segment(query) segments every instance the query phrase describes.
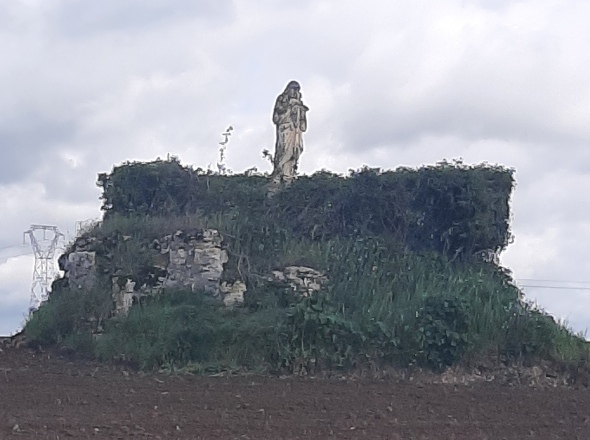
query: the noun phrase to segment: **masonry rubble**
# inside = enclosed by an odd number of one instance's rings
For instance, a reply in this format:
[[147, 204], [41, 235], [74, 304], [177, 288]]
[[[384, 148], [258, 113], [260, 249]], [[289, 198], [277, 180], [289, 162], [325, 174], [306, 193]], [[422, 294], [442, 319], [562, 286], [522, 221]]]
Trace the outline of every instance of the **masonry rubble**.
[[284, 282], [290, 285], [294, 292], [304, 297], [310, 296], [311, 294], [320, 290], [328, 282], [328, 278], [322, 273], [312, 268], [304, 266], [288, 266], [281, 270], [277, 270], [273, 271], [271, 280]]
[[232, 283], [229, 283], [225, 281], [221, 283], [220, 288], [224, 304], [229, 307], [240, 304], [244, 302], [244, 295], [247, 290], [246, 284], [239, 280]]
[[[157, 293], [166, 288], [189, 288], [194, 291], [199, 290], [221, 299], [226, 306], [232, 306], [244, 302], [245, 283], [238, 281], [233, 283], [221, 282], [223, 266], [228, 260], [227, 251], [222, 248], [222, 238], [218, 231], [213, 229], [195, 229], [188, 231], [180, 231], [153, 241], [150, 246], [156, 255], [149, 271], [154, 279], [138, 280], [119, 271], [111, 278], [113, 299], [116, 315], [126, 315], [134, 301], [139, 301], [142, 297]], [[77, 240], [71, 253], [60, 257], [60, 269], [64, 271], [69, 284], [78, 288], [88, 288], [95, 284], [97, 267], [96, 252], [88, 249], [96, 249], [97, 241], [95, 237], [85, 237]], [[116, 241], [111, 237], [104, 240], [110, 242]], [[133, 238], [125, 236], [120, 239], [128, 240]]]
[[112, 279], [112, 297], [114, 302], [115, 312], [116, 315], [126, 315], [133, 304], [133, 300], [141, 298], [141, 293], [136, 293], [135, 289], [136, 283], [129, 278], [125, 279], [124, 285], [122, 287], [119, 283], [119, 277], [115, 276]]
[[[233, 282], [222, 280], [224, 265], [228, 260], [228, 253], [222, 246], [222, 237], [216, 229], [192, 229], [168, 235], [155, 240], [149, 246], [153, 255], [152, 266], [147, 268], [148, 274], [141, 279], [118, 270], [111, 278], [111, 290], [116, 314], [125, 316], [134, 302], [140, 302], [143, 297], [157, 294], [163, 289], [178, 288], [204, 292], [222, 301], [224, 305], [230, 307], [243, 303], [246, 290], [246, 284], [239, 280]], [[99, 245], [115, 245], [117, 240], [114, 236], [97, 239], [93, 237], [85, 237], [76, 241], [73, 251], [60, 258], [60, 269], [64, 270], [70, 286], [82, 289], [91, 288], [96, 281], [97, 255], [95, 250]], [[268, 279], [286, 283], [298, 294], [305, 297], [322, 288], [327, 281], [327, 276], [312, 268], [303, 266], [288, 266], [282, 270], [275, 270]], [[130, 236], [123, 236], [119, 240], [132, 240]]]
[[168, 235], [159, 240], [155, 240], [151, 245], [162, 255], [168, 255], [166, 268], [167, 276], [162, 282], [162, 288], [179, 287], [189, 287], [193, 290], [203, 290], [214, 295], [219, 293], [220, 280], [223, 272], [223, 266], [228, 260], [227, 250], [222, 249], [222, 238], [218, 231], [213, 229], [207, 229], [202, 231], [196, 230], [190, 232], [178, 231], [173, 235]]
[[92, 251], [76, 251], [70, 253], [67, 255], [62, 255], [58, 262], [60, 270], [64, 271], [68, 280], [70, 286], [74, 288], [83, 289], [91, 288], [94, 284], [96, 280], [96, 252]]

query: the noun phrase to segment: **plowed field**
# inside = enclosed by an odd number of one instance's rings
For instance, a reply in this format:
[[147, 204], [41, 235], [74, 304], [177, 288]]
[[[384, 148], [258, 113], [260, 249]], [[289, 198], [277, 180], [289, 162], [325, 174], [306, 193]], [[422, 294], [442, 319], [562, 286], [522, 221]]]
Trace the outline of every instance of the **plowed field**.
[[471, 385], [426, 384], [380, 380], [285, 378], [252, 376], [230, 377], [201, 377], [185, 375], [143, 374], [118, 367], [69, 359], [22, 349], [6, 349], [0, 353], [0, 439], [130, 438], [171, 439], [420, 439], [590, 439], [590, 389], [513, 387], [484, 382]]

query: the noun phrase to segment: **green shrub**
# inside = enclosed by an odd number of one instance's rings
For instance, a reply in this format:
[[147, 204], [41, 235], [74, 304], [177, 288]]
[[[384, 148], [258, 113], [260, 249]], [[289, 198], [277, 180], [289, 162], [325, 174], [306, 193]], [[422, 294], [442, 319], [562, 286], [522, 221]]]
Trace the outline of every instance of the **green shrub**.
[[135, 307], [131, 309], [127, 318], [112, 319], [105, 328], [105, 334], [97, 341], [96, 348], [97, 355], [104, 360], [120, 359], [134, 363], [142, 369], [151, 369], [166, 366], [182, 367], [191, 364], [208, 364], [222, 368], [226, 366], [247, 366], [252, 368], [259, 367], [262, 363], [269, 364], [275, 361], [278, 344], [276, 337], [280, 315], [274, 311], [263, 311], [254, 314], [242, 309], [228, 310], [202, 293], [186, 291], [167, 292], [142, 307]]
[[285, 368], [298, 368], [303, 367], [308, 371], [313, 370], [317, 366], [331, 368], [350, 366], [358, 355], [361, 350], [365, 337], [360, 329], [356, 327], [354, 322], [345, 319], [323, 294], [315, 293], [313, 295], [303, 298], [288, 309], [287, 314], [287, 322], [283, 329], [283, 334], [285, 341], [282, 356]]
[[110, 291], [98, 288], [87, 290], [63, 289], [50, 295], [49, 299], [36, 311], [32, 315], [26, 324], [24, 330], [27, 337], [32, 343], [44, 346], [60, 344], [67, 340], [73, 345], [77, 345], [74, 335], [83, 334], [91, 335], [109, 314], [111, 309]]
[[590, 356], [590, 345], [582, 335], [576, 335], [563, 324], [555, 321], [552, 317], [542, 310], [538, 309], [529, 303], [523, 303], [515, 310], [506, 326], [505, 339], [503, 345], [504, 354], [511, 358], [530, 361], [545, 359], [574, 364], [583, 364], [588, 363]]
[[418, 363], [437, 371], [441, 371], [459, 361], [467, 348], [468, 332], [468, 313], [465, 303], [461, 299], [450, 296], [431, 296], [426, 299], [423, 306], [417, 314], [419, 352], [417, 357]]
[[191, 303], [179, 304], [174, 301], [152, 302], [144, 307], [133, 307], [126, 318], [116, 318], [110, 321], [105, 328], [105, 334], [98, 340], [96, 350], [101, 359], [122, 359], [136, 364], [143, 369], [159, 367], [167, 363], [184, 364], [190, 361], [202, 361], [208, 358], [214, 341], [214, 331], [221, 323], [218, 315], [212, 312], [213, 306], [205, 303], [197, 304], [193, 300]]
[[94, 344], [94, 336], [91, 332], [85, 331], [71, 333], [66, 336], [60, 346], [72, 352], [80, 355], [93, 357], [95, 355]]
[[341, 309], [324, 292], [316, 292], [291, 305], [287, 311], [287, 319], [281, 331], [283, 343], [280, 355], [283, 367], [293, 370], [303, 369], [308, 372], [318, 369], [336, 369], [349, 368], [369, 359], [390, 359], [397, 354], [399, 342], [383, 322], [355, 320], [346, 317]]

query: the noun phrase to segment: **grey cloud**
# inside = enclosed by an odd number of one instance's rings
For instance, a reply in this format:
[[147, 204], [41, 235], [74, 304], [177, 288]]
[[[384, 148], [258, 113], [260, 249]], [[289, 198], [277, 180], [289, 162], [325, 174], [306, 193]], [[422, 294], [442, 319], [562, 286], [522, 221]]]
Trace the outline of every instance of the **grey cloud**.
[[6, 263], [10, 258], [14, 258], [20, 256], [32, 254], [33, 252], [30, 246], [26, 244], [19, 243], [20, 240], [22, 243], [22, 233], [19, 235], [0, 239], [0, 265]]
[[[404, 145], [426, 136], [453, 136], [472, 141], [483, 139], [508, 139], [514, 141], [544, 144], [550, 142], [573, 147], [590, 141], [590, 131], [581, 124], [579, 102], [586, 86], [576, 79], [583, 72], [588, 72], [590, 65], [564, 55], [569, 47], [584, 37], [577, 31], [567, 32], [548, 23], [516, 26], [501, 15], [492, 16], [480, 27], [469, 23], [449, 22], [449, 26], [457, 26], [454, 31], [433, 31], [441, 26], [437, 16], [427, 16], [414, 30], [403, 26], [391, 32], [388, 39], [368, 41], [362, 54], [349, 60], [354, 65], [349, 74], [349, 94], [340, 98], [334, 110], [340, 114], [340, 125], [335, 127], [345, 149], [352, 150], [361, 146], [366, 150], [387, 144]], [[567, 111], [575, 115], [570, 122], [563, 119]], [[565, 74], [568, 68], [577, 73]]]
[[53, 161], [43, 172], [48, 176], [44, 178], [44, 188], [48, 196], [55, 202], [67, 202], [73, 204], [84, 204], [95, 199], [98, 206], [99, 191], [95, 185], [96, 177], [89, 168], [79, 168], [73, 169], [69, 167], [62, 161]]
[[4, 28], [5, 30], [9, 25], [11, 16], [10, 15], [5, 5], [0, 5], [0, 27]]
[[[551, 249], [547, 252], [553, 252], [557, 255], [562, 255], [581, 256], [585, 255], [587, 244], [590, 240], [590, 229], [585, 221], [565, 222], [556, 236], [555, 242], [551, 242]], [[543, 278], [569, 280], [581, 280], [585, 278], [588, 282], [587, 276], [590, 272], [590, 259], [585, 258], [581, 258], [573, 264], [569, 258], [563, 258], [565, 259], [551, 260], [539, 265], [536, 269], [536, 277]]]
[[517, 4], [521, 4], [525, 2], [521, 1], [509, 0], [470, 0], [465, 3], [473, 4], [481, 7], [486, 9], [497, 10], [503, 9], [509, 6], [513, 6]]
[[103, 0], [99, 2], [88, 2], [81, 0], [67, 0], [62, 2], [56, 13], [56, 22], [58, 30], [71, 37], [86, 37], [111, 31], [124, 32], [131, 32], [148, 28], [155, 28], [168, 21], [188, 18], [211, 22], [219, 22], [230, 18], [233, 10], [232, 0], [200, 0], [196, 1], [184, 0]]
[[[550, 116], [543, 116], [543, 110], [539, 110], [540, 116], [536, 116], [532, 108], [510, 109], [511, 105], [523, 106], [519, 103], [506, 102], [505, 106], [500, 105], [490, 106], [485, 94], [478, 93], [477, 88], [487, 86], [483, 84], [466, 90], [457, 83], [434, 92], [423, 99], [417, 99], [415, 103], [405, 104], [397, 100], [385, 86], [372, 84], [362, 85], [356, 84], [353, 88], [348, 101], [340, 102], [341, 122], [337, 128], [345, 149], [364, 148], [375, 148], [387, 145], [409, 146], [414, 142], [426, 136], [438, 137], [453, 136], [469, 141], [484, 139], [510, 140], [520, 142], [535, 143], [541, 146], [548, 143], [559, 144], [575, 149], [584, 149], [589, 139], [580, 138], [577, 134], [568, 132], [559, 127], [552, 126]], [[384, 87], [381, 91], [373, 89], [366, 92], [367, 87]]]
[[[573, 233], [572, 227], [582, 223], [586, 223], [590, 217], [590, 204], [580, 202], [580, 190], [586, 188], [590, 185], [590, 178], [584, 174], [556, 169], [550, 170], [544, 173], [531, 171], [520, 175], [517, 168], [517, 178], [525, 182], [516, 187], [514, 198], [514, 206], [516, 210], [516, 215], [514, 221], [516, 227], [526, 226], [527, 233], [540, 233], [547, 228], [558, 227], [569, 233]], [[583, 254], [583, 248], [578, 250]]]
[[2, 157], [0, 161], [0, 184], [6, 184], [25, 180], [41, 165], [47, 160], [51, 160], [57, 146], [71, 140], [75, 132], [75, 122], [54, 120], [44, 115], [25, 109], [15, 109], [16, 113], [7, 120], [0, 122], [0, 150]]

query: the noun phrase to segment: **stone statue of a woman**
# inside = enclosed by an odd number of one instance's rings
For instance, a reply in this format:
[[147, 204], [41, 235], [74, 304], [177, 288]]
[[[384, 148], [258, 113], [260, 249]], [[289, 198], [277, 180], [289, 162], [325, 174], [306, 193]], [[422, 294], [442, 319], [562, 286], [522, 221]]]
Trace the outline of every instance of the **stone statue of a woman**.
[[273, 185], [278, 186], [284, 184], [288, 185], [294, 180], [297, 172], [298, 162], [300, 156], [303, 150], [303, 144], [302, 133], [306, 131], [307, 127], [306, 113], [309, 109], [302, 102], [299, 82], [291, 81], [287, 86], [284, 92], [277, 98], [274, 109], [273, 116], [273, 122], [276, 126], [276, 135], [275, 152], [273, 160], [274, 167], [272, 175]]

